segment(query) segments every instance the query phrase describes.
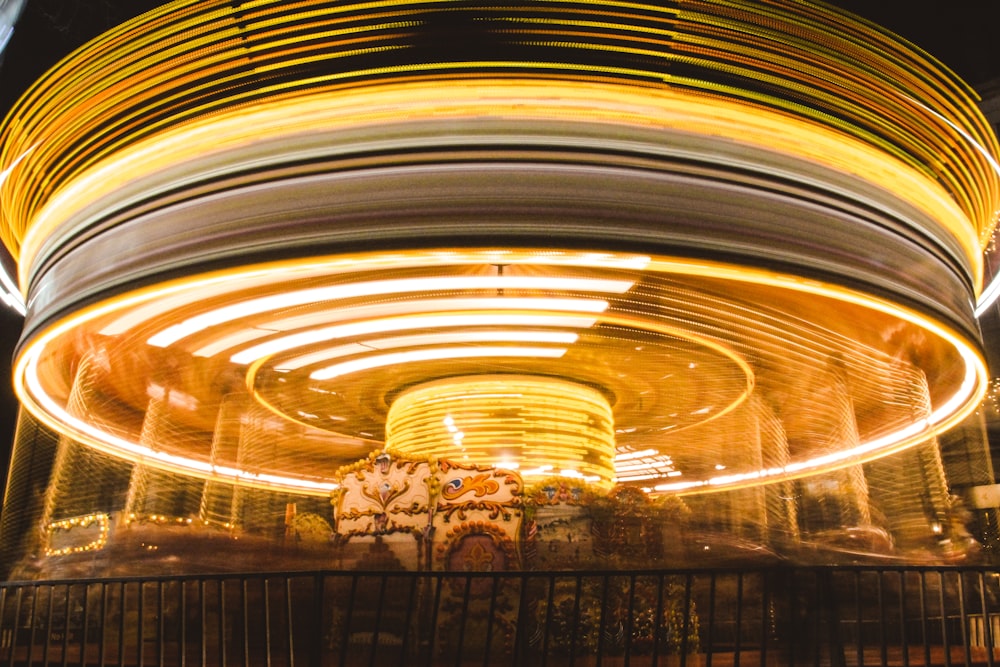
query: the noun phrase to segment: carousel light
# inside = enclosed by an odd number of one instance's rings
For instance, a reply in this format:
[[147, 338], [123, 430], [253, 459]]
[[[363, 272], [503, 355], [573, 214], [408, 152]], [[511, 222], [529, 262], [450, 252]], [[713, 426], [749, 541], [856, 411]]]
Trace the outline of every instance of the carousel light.
[[559, 358], [567, 352], [566, 348], [518, 347], [485, 347], [468, 347], [436, 348], [370, 356], [325, 367], [311, 373], [310, 379], [322, 381], [365, 370], [393, 365], [428, 361], [452, 359], [521, 357], [526, 358]]
[[[156, 333], [147, 340], [148, 344], [159, 347], [166, 347], [182, 339], [217, 325], [267, 312], [312, 304], [385, 294], [402, 294], [420, 292], [482, 290], [537, 290], [571, 292], [588, 292], [622, 294], [633, 285], [631, 281], [562, 277], [508, 276], [441, 276], [433, 277], [349, 283], [256, 298], [200, 314]], [[535, 309], [544, 307], [536, 302]]]
[[[460, 443], [462, 453], [470, 462], [489, 465], [502, 460], [508, 469], [515, 463], [522, 476], [553, 474], [608, 485], [613, 477], [614, 440], [613, 415], [606, 397], [597, 390], [571, 381], [539, 376], [515, 375], [473, 375], [424, 383], [399, 394], [390, 408], [386, 423], [387, 447], [403, 454], [444, 458], [457, 455]], [[464, 434], [459, 443], [454, 440], [452, 428]]]

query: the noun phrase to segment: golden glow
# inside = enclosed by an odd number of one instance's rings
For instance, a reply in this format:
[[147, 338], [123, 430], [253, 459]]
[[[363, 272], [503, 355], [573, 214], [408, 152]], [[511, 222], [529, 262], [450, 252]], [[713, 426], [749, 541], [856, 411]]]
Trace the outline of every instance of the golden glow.
[[[227, 114], [217, 114], [182, 124], [127, 146], [80, 174], [41, 207], [20, 242], [21, 282], [26, 283], [35, 254], [62, 224], [98, 198], [113, 196], [130, 182], [150, 178], [147, 189], [167, 187], [170, 168], [244, 146], [252, 137], [267, 136], [278, 144], [280, 136], [295, 137], [329, 133], [405, 119], [408, 124], [424, 118], [440, 120], [493, 116], [506, 108], [523, 120], [600, 123], [680, 130], [695, 135], [717, 137], [808, 160], [877, 184], [891, 192], [906, 193], [907, 201], [924, 212], [957, 241], [978, 285], [982, 278], [982, 260], [979, 228], [939, 183], [901, 161], [881, 145], [871, 145], [815, 122], [735, 101], [672, 88], [658, 90], [582, 82], [522, 81], [483, 78], [448, 82], [449, 97], [442, 101], [439, 83], [407, 83], [370, 87], [336, 95], [295, 96]], [[990, 220], [992, 211], [982, 217]]]
[[[105, 513], [99, 512], [82, 516], [50, 522], [45, 527], [46, 546], [43, 553], [47, 556], [58, 556], [100, 550], [106, 545], [109, 533], [110, 523], [109, 516]], [[56, 533], [89, 528], [96, 524], [98, 532], [97, 537], [90, 542], [81, 545], [56, 548], [52, 547], [52, 539]]]
[[444, 458], [484, 465], [516, 466], [522, 476], [553, 473], [608, 484], [613, 476], [614, 430], [612, 411], [606, 398], [594, 389], [560, 379], [517, 375], [486, 375], [451, 378], [419, 385], [401, 394], [392, 404], [386, 422], [386, 445], [390, 449], [410, 456]]
[[[214, 479], [240, 486], [288, 491], [295, 493], [324, 496], [338, 486], [332, 482], [249, 471], [231, 467], [214, 465], [206, 461], [155, 449], [105, 431], [86, 420], [77, 417], [46, 394], [39, 381], [37, 367], [37, 357], [31, 356], [24, 371], [27, 390], [39, 401], [22, 402], [37, 418], [55, 431], [71, 437], [78, 441], [105, 453], [135, 461], [140, 461], [152, 467], [208, 479]], [[29, 396], [22, 383], [18, 381], [19, 396]]]
[[[597, 322], [594, 317], [558, 314], [558, 310], [585, 312], [599, 312], [607, 307], [607, 302], [574, 300], [563, 300], [562, 304], [551, 300], [536, 300], [535, 306], [540, 310], [549, 310], [551, 306], [554, 313], [538, 314], [507, 312], [461, 313], [445, 315], [419, 315], [371, 320], [310, 330], [271, 340], [233, 355], [230, 360], [236, 363], [245, 364], [283, 352], [336, 339], [380, 333], [430, 328], [470, 327], [481, 326], [521, 326], [587, 328]], [[484, 310], [492, 307], [498, 310], [505, 307], [516, 309], [524, 304], [517, 304], [518, 299], [496, 299], [494, 304], [482, 303]]]
[[[147, 281], [197, 270], [200, 261], [236, 262], [256, 251], [267, 257], [307, 255], [304, 238], [330, 249], [342, 242], [332, 201], [303, 209], [332, 224], [314, 233], [290, 206], [266, 213], [232, 203], [271, 195], [288, 182], [332, 182], [375, 173], [359, 206], [385, 230], [421, 249], [284, 261], [195, 276], [122, 294], [100, 281], [35, 301], [37, 322], [32, 332], [17, 360], [15, 384], [26, 409], [60, 432], [107, 453], [182, 474], [314, 495], [329, 491], [331, 477], [310, 467], [379, 442], [386, 409], [413, 395], [430, 404], [427, 378], [503, 371], [536, 395], [525, 411], [550, 400], [568, 414], [607, 409], [620, 428], [617, 458], [604, 438], [560, 424], [513, 458], [492, 449], [480, 459], [532, 473], [647, 481], [660, 492], [706, 492], [792, 478], [867, 461], [925, 440], [970, 414], [986, 389], [985, 365], [971, 333], [954, 330], [970, 297], [986, 303], [982, 249], [997, 223], [1000, 195], [996, 139], [966, 87], [910, 46], [820, 5], [777, 0], [762, 13], [750, 2], [694, 3], [681, 9], [623, 2], [545, 2], [525, 14], [506, 7], [494, 48], [430, 54], [421, 40], [436, 34], [425, 3], [255, 2], [234, 22], [232, 2], [200, 0], [198, 12], [173, 20], [161, 9], [74, 52], [19, 102], [0, 132], [0, 237], [17, 259], [26, 295], [43, 290], [39, 282], [105, 239], [155, 223], [164, 243], [137, 250], [134, 274]], [[532, 173], [563, 183], [538, 195], [561, 213], [588, 201], [566, 201], [570, 176], [600, 169], [639, 182], [638, 173], [679, 180], [695, 174], [752, 203], [685, 248], [680, 220], [658, 206], [645, 219], [627, 193], [608, 187], [629, 213], [606, 234], [569, 213], [552, 242], [596, 251], [434, 248], [444, 236], [422, 235], [418, 215], [431, 200], [490, 230], [482, 180], [463, 182], [474, 194], [437, 198], [435, 179], [465, 171], [462, 162], [542, 165], [517, 175], [534, 187]], [[761, 471], [727, 464], [684, 439], [712, 446], [706, 432], [762, 402], [775, 401], [790, 421], [820, 400], [809, 392], [843, 360], [867, 419], [856, 439], [823, 449], [798, 442], [781, 464]], [[207, 461], [215, 441], [143, 443], [152, 401], [179, 422], [176, 433], [211, 434], [227, 391], [246, 401], [273, 434], [294, 424], [298, 460], [266, 470]], [[836, 253], [796, 275], [739, 266], [792, 266], [795, 240], [844, 248], [864, 226], [899, 242], [897, 263], [874, 254], [855, 265]], [[382, 213], [377, 195], [388, 174], [419, 172], [429, 188], [412, 188], [413, 220]], [[910, 241], [916, 255], [954, 268], [960, 287], [937, 294], [907, 273]], [[671, 247], [688, 256], [731, 250], [732, 264], [599, 251], [610, 239], [642, 248]], [[468, 401], [525, 400], [463, 376]], [[766, 201], [801, 198], [802, 221], [763, 210]], [[450, 416], [448, 447], [468, 447], [475, 429]], [[85, 397], [78, 369], [90, 357], [108, 361]], [[304, 234], [291, 240], [252, 232], [251, 218]], [[230, 257], [190, 249], [209, 239], [234, 239]], [[896, 412], [878, 386], [886, 378], [908, 392]], [[871, 294], [905, 294], [939, 320]], [[510, 216], [544, 234], [547, 219], [531, 211]], [[769, 241], [785, 229], [802, 234], [770, 255]], [[384, 247], [377, 234], [351, 241], [347, 215], [342, 243]], [[905, 402], [927, 400], [930, 408], [906, 413]], [[850, 289], [801, 276], [828, 275]]]
[[[971, 218], [992, 226], [980, 216], [996, 193], [987, 158], [997, 153], [996, 142], [975, 106], [972, 92], [926, 56], [848, 16], [801, 3], [777, 2], [764, 14], [727, 4], [708, 12], [693, 4], [680, 13], [671, 8], [625, 3], [549, 3], [541, 15], [509, 16], [510, 48], [466, 62], [439, 56], [429, 62], [409, 61], [406, 51], [428, 17], [422, 5], [401, 1], [374, 13], [370, 4], [345, 3], [335, 8], [310, 0], [286, 8], [285, 3], [261, 2], [240, 23], [254, 32], [255, 40], [242, 40], [236, 24], [222, 20], [232, 9], [221, 0], [202, 2], [203, 19], [168, 20], [147, 15], [76, 51], [22, 102], [3, 157], [7, 164], [30, 147], [41, 145], [30, 173], [50, 175], [54, 191], [103, 157], [127, 145], [137, 126], [154, 133], [166, 132], [182, 118], [209, 116], [227, 107], [243, 110], [307, 91], [342, 90], [413, 77], [456, 80], [472, 68], [483, 78], [500, 67], [527, 78], [600, 80], [607, 85], [677, 85], [702, 95], [724, 97], [761, 110], [768, 108], [835, 128], [919, 168], [936, 156], [953, 164], [939, 171], [943, 181]], [[12, 248], [45, 196], [32, 192], [30, 197], [10, 196], [15, 219], [5, 241]], [[352, 56], [387, 56], [382, 63], [352, 66]], [[194, 59], [184, 45], [197, 44], [206, 55]], [[675, 74], [677, 62], [695, 70], [691, 77]], [[320, 70], [292, 78], [286, 73], [311, 66]], [[248, 123], [241, 134], [248, 141], [259, 125]], [[310, 29], [309, 39], [295, 38], [304, 28]], [[80, 136], [101, 135], [80, 146]], [[525, 56], [516, 45], [529, 46], [531, 58]], [[255, 79], [267, 71], [267, 85]], [[341, 17], [356, 25], [339, 26]], [[871, 63], [859, 73], [858, 62]]]
[[276, 369], [283, 371], [294, 370], [337, 358], [392, 348], [421, 346], [499, 342], [522, 343], [544, 343], [570, 345], [577, 341], [579, 334], [567, 332], [524, 330], [489, 330], [426, 334], [369, 340], [326, 349], [315, 353], [281, 361], [275, 365]]
[[314, 380], [324, 381], [365, 370], [388, 366], [434, 360], [507, 357], [561, 358], [566, 352], [565, 348], [519, 347], [515, 346], [503, 347], [475, 347], [434, 348], [369, 356], [328, 366], [312, 372], [309, 377]]
[[[632, 282], [617, 280], [603, 280], [551, 277], [511, 276], [485, 276], [453, 277], [443, 276], [410, 279], [352, 283], [279, 294], [250, 300], [204, 313], [155, 334], [146, 342], [157, 347], [166, 347], [186, 337], [211, 327], [235, 320], [271, 311], [319, 303], [371, 296], [449, 290], [551, 290], [608, 293], [623, 293], [632, 286]], [[560, 304], [542, 305], [540, 300], [525, 300], [522, 305], [512, 305], [508, 308], [526, 308], [560, 310], [579, 310], [594, 312], [584, 305], [576, 305], [572, 308], [561, 308]], [[484, 308], [488, 308], [492, 300], [486, 299]], [[600, 310], [599, 301], [590, 307]], [[517, 299], [508, 299], [507, 303], [515, 303]]]
[[[648, 456], [652, 468], [663, 472], [646, 473], [630, 464], [647, 460], [637, 454], [650, 447], [623, 448], [619, 478], [629, 480], [652, 479], [659, 492], [699, 493], [762, 483], [817, 473], [876, 458], [922, 441], [951, 426], [975, 408], [987, 385], [984, 363], [974, 348], [945, 326], [907, 309], [838, 287], [777, 273], [725, 266], [719, 263], [654, 257], [646, 263], [645, 276], [703, 276], [730, 282], [810, 295], [860, 307], [915, 325], [929, 336], [943, 341], [964, 365], [960, 383], [948, 394], [935, 401], [928, 419], [916, 419], [887, 433], [880, 433], [856, 446], [818, 457], [795, 459], [780, 468], [753, 471], [726, 469], [727, 475], [692, 476], [687, 470], [676, 485], [656, 478], [671, 476], [670, 457], [663, 453]], [[301, 476], [253, 473], [233, 466], [216, 466], [182, 453], [152, 450], [70, 414], [61, 398], [55, 398], [38, 368], [39, 359], [62, 346], [65, 335], [123, 317], [125, 312], [151, 298], [154, 291], [98, 304], [56, 324], [31, 341], [18, 357], [15, 378], [17, 392], [26, 408], [55, 429], [100, 450], [160, 468], [243, 485], [285, 489], [296, 493], [323, 494], [333, 487], [327, 481]], [[239, 285], [243, 275], [255, 281], [261, 267], [241, 269], [162, 287], [171, 294], [197, 294], [202, 283]], [[603, 326], [654, 331], [664, 324], [612, 309], [599, 315]], [[753, 389], [753, 368], [716, 342], [716, 352], [746, 368], [748, 384], [743, 397]], [[474, 257], [480, 261], [489, 254], [482, 250], [458, 250], [445, 253], [458, 265]], [[421, 264], [429, 254], [414, 251], [403, 255], [393, 254], [393, 262]], [[575, 260], [586, 264], [589, 258], [564, 251], [557, 253], [561, 265], [572, 267]], [[597, 322], [593, 316], [565, 322], [571, 328], [589, 329]], [[550, 329], [553, 321], [518, 320], [516, 326], [544, 326]], [[356, 256], [360, 266], [379, 266], [377, 257]], [[291, 263], [272, 266], [275, 277], [300, 265]], [[552, 317], [543, 313], [509, 314], [518, 317]], [[456, 331], [427, 333], [431, 336], [472, 333]], [[684, 332], [665, 327], [662, 335], [676, 335]], [[702, 347], [714, 343], [705, 337], [697, 342]], [[519, 256], [525, 259], [533, 254], [526, 249]], [[528, 465], [521, 468], [533, 471], [540, 465]], [[699, 366], [689, 370], [695, 374], [703, 372]], [[432, 344], [447, 344], [448, 337]], [[399, 337], [416, 339], [425, 334]]]

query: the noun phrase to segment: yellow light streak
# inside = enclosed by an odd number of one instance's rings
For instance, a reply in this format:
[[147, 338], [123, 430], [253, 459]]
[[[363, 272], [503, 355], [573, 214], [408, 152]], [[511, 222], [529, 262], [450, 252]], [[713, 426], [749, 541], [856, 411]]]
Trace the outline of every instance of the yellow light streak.
[[[846, 449], [833, 456], [793, 462], [788, 466], [657, 486], [657, 492], [684, 493], [703, 493], [800, 477], [879, 458], [926, 440], [964, 419], [979, 403], [988, 386], [985, 364], [977, 350], [951, 329], [923, 315], [895, 304], [843, 288], [774, 272], [727, 266], [716, 262], [654, 257], [646, 264], [646, 271], [656, 275], [702, 276], [811, 294], [864, 307], [914, 325], [946, 343], [955, 350], [965, 367], [959, 389], [935, 403], [928, 419], [916, 419], [891, 433], [881, 435], [852, 449]], [[156, 293], [155, 289], [92, 306], [56, 323], [28, 343], [16, 361], [14, 377], [17, 394], [25, 408], [55, 430], [105, 452], [132, 460], [141, 459], [150, 465], [202, 477], [218, 476], [233, 483], [287, 489], [302, 493], [323, 493], [323, 482], [256, 478], [249, 472], [232, 469], [214, 469], [205, 462], [150, 450], [106, 432], [70, 415], [60, 403], [49, 397], [38, 375], [37, 362], [51, 345], [56, 345], [61, 337], [92, 322], [117, 316], [124, 309], [143, 304]], [[179, 294], [208, 280], [231, 280], [243, 273], [254, 275], [259, 268], [249, 267], [241, 270], [172, 284], [167, 290], [168, 294]], [[650, 327], [650, 322], [613, 313], [603, 313], [600, 320], [627, 326]], [[522, 256], [546, 256], [543, 251], [521, 250]], [[573, 255], [554, 253], [563, 262], [574, 262]], [[720, 352], [739, 362], [739, 358], [718, 345]], [[580, 328], [592, 327], [594, 318], [585, 318]], [[749, 386], [752, 390], [752, 370], [747, 366]], [[378, 258], [368, 257], [368, 265], [378, 265]], [[476, 251], [468, 251], [470, 257], [483, 257]], [[417, 261], [417, 253], [408, 255], [410, 261]], [[466, 251], [454, 251], [464, 257]]]
[[[184, 338], [214, 326], [265, 312], [324, 302], [371, 296], [433, 291], [478, 290], [499, 290], [504, 289], [576, 291], [619, 294], [628, 290], [633, 283], [629, 281], [551, 277], [493, 276], [473, 276], [463, 277], [441, 276], [395, 280], [352, 283], [279, 294], [244, 301], [198, 315], [151, 336], [147, 342], [158, 347], [166, 347]], [[524, 299], [522, 306], [510, 306], [510, 308], [542, 308], [541, 301]], [[483, 299], [484, 304], [501, 301]], [[508, 299], [507, 303], [516, 303], [518, 299]], [[578, 305], [579, 309], [586, 310], [586, 305]], [[593, 302], [596, 309], [599, 302]]]
[[280, 361], [273, 365], [277, 370], [286, 371], [296, 370], [307, 366], [342, 357], [400, 347], [411, 347], [441, 345], [449, 345], [457, 343], [480, 343], [497, 342], [544, 343], [570, 345], [577, 341], [579, 334], [566, 332], [527, 330], [490, 330], [427, 334], [368, 340], [327, 349], [311, 354]]
[[566, 348], [510, 347], [482, 346], [484, 347], [467, 347], [435, 348], [370, 356], [325, 367], [312, 372], [309, 377], [314, 380], [323, 381], [366, 370], [386, 366], [436, 360], [501, 357], [554, 358], [562, 357], [566, 352]]
[[540, 471], [558, 471], [558, 475], [607, 484], [613, 476], [614, 432], [613, 414], [607, 398], [598, 391], [571, 381], [551, 377], [524, 375], [469, 375], [428, 382], [406, 390], [394, 400], [386, 420], [386, 447], [411, 456], [467, 459], [471, 463], [491, 465], [501, 460], [508, 469], [515, 466], [526, 476]]
[[[464, 313], [433, 315], [414, 315], [370, 320], [309, 330], [271, 340], [233, 355], [230, 359], [233, 363], [246, 364], [283, 352], [336, 339], [396, 331], [430, 328], [526, 326], [560, 328], [588, 328], [596, 322], [596, 318], [571, 314], [575, 310], [579, 312], [599, 312], [607, 307], [607, 302], [586, 302], [579, 300], [543, 300], [535, 304], [539, 310], [551, 311], [544, 314], [536, 314], [498, 311], [498, 306], [494, 305], [494, 312]], [[559, 310], [570, 311], [562, 315]]]
[[566, 124], [579, 123], [671, 129], [721, 139], [803, 159], [864, 180], [904, 197], [955, 239], [977, 285], [981, 284], [982, 260], [978, 228], [939, 183], [876, 147], [815, 122], [734, 101], [679, 89], [639, 89], [607, 83], [518, 81], [485, 78], [450, 82], [448, 100], [441, 100], [439, 83], [412, 82], [368, 87], [332, 97], [322, 92], [262, 103], [256, 107], [190, 121], [125, 147], [84, 172], [48, 200], [38, 212], [20, 245], [21, 283], [26, 284], [33, 260], [44, 241], [91, 203], [108, 196], [113, 199], [142, 182], [144, 195], [168, 187], [176, 166], [186, 164], [191, 169], [209, 156], [237, 150], [264, 135], [277, 146], [298, 137], [401, 122], [486, 117], [507, 113], [527, 121], [551, 120]]

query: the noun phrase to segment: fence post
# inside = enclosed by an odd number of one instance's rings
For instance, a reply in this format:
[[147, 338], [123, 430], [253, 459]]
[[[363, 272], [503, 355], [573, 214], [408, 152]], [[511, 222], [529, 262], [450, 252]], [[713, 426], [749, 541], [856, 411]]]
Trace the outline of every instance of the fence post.
[[313, 578], [313, 588], [312, 595], [313, 609], [311, 621], [311, 638], [309, 654], [309, 666], [314, 667], [321, 667], [322, 663], [324, 632], [323, 622], [324, 610], [324, 578], [322, 574], [316, 573]]
[[820, 593], [820, 608], [826, 610], [825, 614], [828, 627], [828, 638], [831, 667], [846, 667], [846, 663], [839, 622], [839, 612], [834, 595], [834, 589], [832, 579], [832, 573], [830, 569], [825, 569], [821, 572]]

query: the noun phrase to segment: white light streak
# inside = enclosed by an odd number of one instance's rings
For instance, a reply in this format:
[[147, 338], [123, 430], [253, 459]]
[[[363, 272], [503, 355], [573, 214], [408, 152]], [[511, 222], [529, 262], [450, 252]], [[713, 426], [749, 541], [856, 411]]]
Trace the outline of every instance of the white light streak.
[[437, 345], [450, 345], [463, 343], [494, 342], [546, 343], [568, 345], [575, 343], [579, 336], [572, 332], [544, 331], [515, 331], [469, 331], [427, 334], [370, 340], [341, 346], [298, 357], [275, 364], [278, 370], [296, 370], [312, 364], [371, 351], [405, 347], [413, 347]]
[[235, 354], [230, 358], [233, 363], [246, 364], [279, 353], [340, 338], [359, 336], [385, 332], [429, 328], [529, 326], [556, 328], [588, 328], [596, 324], [596, 318], [578, 315], [561, 315], [509, 313], [478, 313], [474, 314], [451, 314], [401, 317], [381, 319], [337, 325], [302, 332], [264, 342]]
[[242, 318], [282, 309], [329, 301], [389, 294], [398, 294], [431, 291], [460, 291], [489, 289], [571, 291], [621, 294], [628, 290], [634, 283], [630, 281], [578, 278], [519, 276], [443, 276], [435, 277], [353, 283], [329, 286], [267, 296], [245, 301], [200, 314], [163, 330], [148, 339], [148, 344], [159, 347], [166, 347], [182, 339], [211, 327]]
[[341, 363], [317, 370], [309, 375], [312, 380], [327, 380], [356, 372], [390, 365], [438, 360], [464, 358], [508, 357], [543, 358], [561, 358], [567, 350], [562, 348], [504, 347], [459, 347], [457, 348], [436, 348], [372, 356]]

